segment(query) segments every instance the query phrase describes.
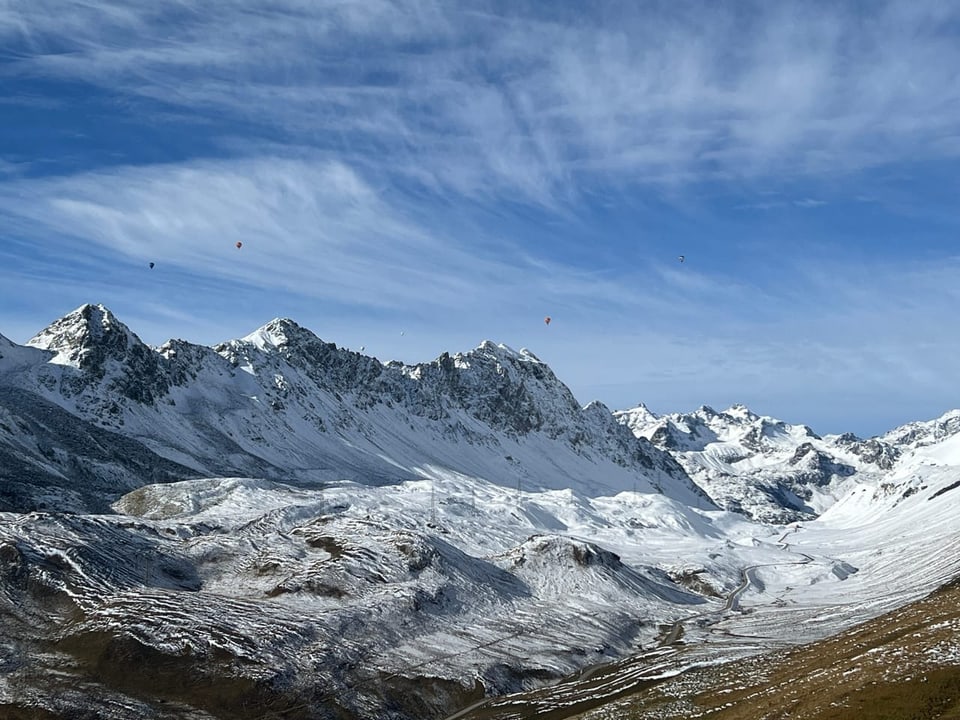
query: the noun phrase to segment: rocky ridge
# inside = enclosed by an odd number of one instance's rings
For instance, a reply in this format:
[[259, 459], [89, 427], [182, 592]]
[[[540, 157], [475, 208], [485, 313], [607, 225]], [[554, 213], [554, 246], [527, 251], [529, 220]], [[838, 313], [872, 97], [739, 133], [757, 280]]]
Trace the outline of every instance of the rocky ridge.
[[[656, 446], [671, 453], [695, 481], [707, 490], [713, 500], [726, 509], [763, 521], [786, 522], [813, 518], [825, 509], [856, 479], [872, 481], [891, 470], [904, 451], [896, 431], [881, 438], [861, 439], [851, 433], [821, 437], [806, 425], [793, 425], [770, 417], [757, 415], [741, 404], [721, 411], [704, 405], [692, 413], [673, 413], [660, 416], [641, 405], [634, 409], [616, 412], [615, 417], [639, 437], [646, 437]], [[925, 430], [915, 429], [915, 438], [925, 437]]]
[[[307, 482], [347, 479], [377, 484], [428, 476], [436, 466], [510, 485], [559, 488], [581, 484], [586, 492], [613, 492], [634, 487], [659, 491], [680, 500], [711, 503], [672, 457], [617, 423], [609, 410], [597, 402], [581, 408], [567, 387], [534, 354], [486, 341], [473, 350], [414, 365], [382, 361], [336, 347], [288, 319], [275, 319], [248, 336], [210, 348], [175, 339], [151, 349], [104, 306], [86, 305], [51, 324], [16, 352], [17, 362], [0, 358], [0, 387], [12, 389], [2, 399], [10, 413], [23, 414], [23, 408], [44, 401], [81, 420], [143, 447], [134, 454], [153, 453], [184, 469], [178, 479], [200, 476], [241, 475]], [[100, 497], [99, 508], [131, 488], [125, 481]], [[44, 467], [44, 459], [33, 454], [34, 465]], [[70, 454], [83, 458], [79, 446]], [[64, 491], [76, 493], [65, 480]]]

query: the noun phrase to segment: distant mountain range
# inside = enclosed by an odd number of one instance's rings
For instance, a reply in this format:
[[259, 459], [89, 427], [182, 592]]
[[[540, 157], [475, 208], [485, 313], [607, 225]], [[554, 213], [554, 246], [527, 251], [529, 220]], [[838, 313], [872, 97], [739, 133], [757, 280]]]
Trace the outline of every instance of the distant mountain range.
[[832, 504], [853, 482], [879, 478], [892, 469], [904, 449], [915, 447], [914, 436], [899, 429], [879, 438], [864, 440], [849, 433], [822, 437], [805, 425], [791, 425], [770, 417], [758, 416], [741, 404], [719, 412], [705, 405], [692, 413], [657, 416], [642, 405], [635, 409], [616, 412], [615, 417], [639, 436], [647, 439], [676, 458], [690, 476], [707, 491], [711, 498], [725, 509], [743, 513], [755, 519], [773, 522], [784, 522], [815, 517]]

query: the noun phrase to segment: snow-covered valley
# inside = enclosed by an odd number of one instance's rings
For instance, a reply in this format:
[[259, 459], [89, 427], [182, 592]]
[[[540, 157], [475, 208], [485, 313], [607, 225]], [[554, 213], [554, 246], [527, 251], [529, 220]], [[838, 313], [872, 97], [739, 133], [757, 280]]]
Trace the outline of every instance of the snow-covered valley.
[[534, 354], [486, 342], [474, 350], [414, 366], [378, 361], [324, 342], [289, 320], [275, 320], [246, 338], [207, 348], [176, 340], [151, 349], [103, 307], [84, 305], [21, 347], [0, 337], [0, 637], [0, 707], [12, 717], [326, 718], [567, 717], [661, 676], [830, 635], [922, 596], [960, 573], [960, 412], [896, 429], [878, 439], [818, 435], [811, 429], [755, 415], [743, 406], [659, 417], [642, 407], [615, 413], [596, 403], [584, 407]]

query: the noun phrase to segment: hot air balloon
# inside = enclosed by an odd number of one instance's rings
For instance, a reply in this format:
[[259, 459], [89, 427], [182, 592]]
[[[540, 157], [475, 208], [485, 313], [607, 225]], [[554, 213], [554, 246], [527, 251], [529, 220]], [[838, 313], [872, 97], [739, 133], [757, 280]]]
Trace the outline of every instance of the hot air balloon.
[[548, 316], [544, 318], [544, 321], [546, 325], [549, 325], [551, 321], [551, 318], [552, 317]]
[[242, 248], [243, 243], [239, 241], [237, 242], [236, 243], [236, 248], [238, 249]]
[[683, 255], [679, 255], [678, 258], [679, 262], [682, 263], [685, 261], [685, 256]]
[[155, 267], [155, 263], [154, 262], [150, 262], [149, 264], [149, 268], [152, 269]]

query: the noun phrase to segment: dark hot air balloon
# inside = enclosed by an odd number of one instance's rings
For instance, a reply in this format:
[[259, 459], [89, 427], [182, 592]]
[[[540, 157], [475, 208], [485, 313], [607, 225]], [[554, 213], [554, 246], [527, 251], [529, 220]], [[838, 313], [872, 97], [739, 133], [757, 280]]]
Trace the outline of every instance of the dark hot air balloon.
[[155, 267], [155, 263], [154, 262], [150, 262], [149, 264], [149, 268], [152, 269]]
[[236, 248], [238, 249], [242, 248], [243, 243], [239, 241], [237, 242], [236, 243]]
[[551, 318], [552, 317], [548, 316], [544, 318], [544, 321], [547, 326], [548, 325], [551, 323]]

